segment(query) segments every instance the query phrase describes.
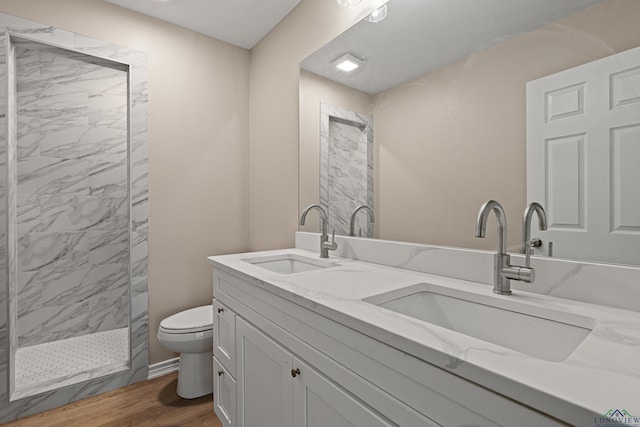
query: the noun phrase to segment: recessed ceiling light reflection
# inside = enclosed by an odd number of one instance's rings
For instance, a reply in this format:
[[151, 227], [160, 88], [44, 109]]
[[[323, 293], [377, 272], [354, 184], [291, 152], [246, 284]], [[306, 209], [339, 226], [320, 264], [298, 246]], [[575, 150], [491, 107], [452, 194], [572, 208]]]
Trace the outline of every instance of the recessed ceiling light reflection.
[[358, 68], [364, 61], [348, 53], [347, 53], [332, 61], [336, 68], [346, 72], [350, 72]]

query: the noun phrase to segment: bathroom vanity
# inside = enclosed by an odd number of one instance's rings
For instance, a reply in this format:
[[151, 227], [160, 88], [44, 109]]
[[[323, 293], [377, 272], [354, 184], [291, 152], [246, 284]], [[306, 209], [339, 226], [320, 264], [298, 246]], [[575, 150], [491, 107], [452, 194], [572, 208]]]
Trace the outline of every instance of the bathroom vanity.
[[[640, 413], [637, 397], [640, 389], [640, 313], [515, 289], [512, 296], [493, 295], [483, 272], [491, 266], [492, 253], [472, 250], [444, 255], [463, 259], [457, 275], [476, 274], [479, 282], [414, 270], [417, 257], [438, 252], [425, 246], [421, 252], [412, 247], [414, 261], [403, 261], [405, 269], [391, 266], [398, 243], [339, 237], [340, 256], [322, 260], [302, 243], [294, 249], [209, 257], [214, 269], [214, 409], [224, 426], [336, 426], [347, 425], [374, 426], [496, 426], [594, 425], [611, 408], [625, 409], [630, 414]], [[375, 253], [388, 249], [386, 265], [354, 259], [360, 243], [376, 245]], [[296, 241], [318, 239], [311, 233], [300, 233]]]

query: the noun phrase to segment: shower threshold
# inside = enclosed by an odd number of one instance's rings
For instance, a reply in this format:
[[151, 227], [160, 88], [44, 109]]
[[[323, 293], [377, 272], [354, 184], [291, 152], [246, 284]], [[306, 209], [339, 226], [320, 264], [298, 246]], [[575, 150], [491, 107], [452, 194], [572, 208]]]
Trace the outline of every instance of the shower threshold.
[[14, 362], [14, 390], [11, 396], [11, 401], [53, 390], [70, 385], [129, 369], [129, 336], [128, 327], [114, 330], [101, 332], [20, 348], [16, 352]]

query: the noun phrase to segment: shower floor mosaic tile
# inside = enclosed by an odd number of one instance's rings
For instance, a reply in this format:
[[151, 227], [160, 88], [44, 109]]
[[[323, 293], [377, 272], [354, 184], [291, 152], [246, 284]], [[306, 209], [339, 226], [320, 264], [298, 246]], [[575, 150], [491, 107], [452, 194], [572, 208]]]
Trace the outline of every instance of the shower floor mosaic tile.
[[21, 398], [105, 375], [111, 373], [128, 369], [129, 351], [128, 343], [129, 339], [128, 327], [114, 330], [96, 333], [18, 349], [15, 356], [15, 389], [11, 400]]

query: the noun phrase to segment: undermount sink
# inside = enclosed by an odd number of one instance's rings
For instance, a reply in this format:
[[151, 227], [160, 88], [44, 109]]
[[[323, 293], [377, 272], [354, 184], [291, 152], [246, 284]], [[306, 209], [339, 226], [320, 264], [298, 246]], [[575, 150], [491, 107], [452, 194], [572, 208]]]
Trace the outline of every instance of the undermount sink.
[[574, 314], [518, 302], [514, 296], [500, 298], [490, 294], [482, 295], [428, 283], [422, 283], [364, 299], [364, 301], [450, 330], [545, 360], [559, 362], [566, 360], [590, 333], [595, 325], [595, 319]]
[[243, 261], [280, 274], [289, 274], [298, 273], [338, 266], [339, 264], [332, 262], [315, 259], [310, 258], [293, 254], [283, 254], [278, 255], [250, 258], [246, 258], [241, 261]]

